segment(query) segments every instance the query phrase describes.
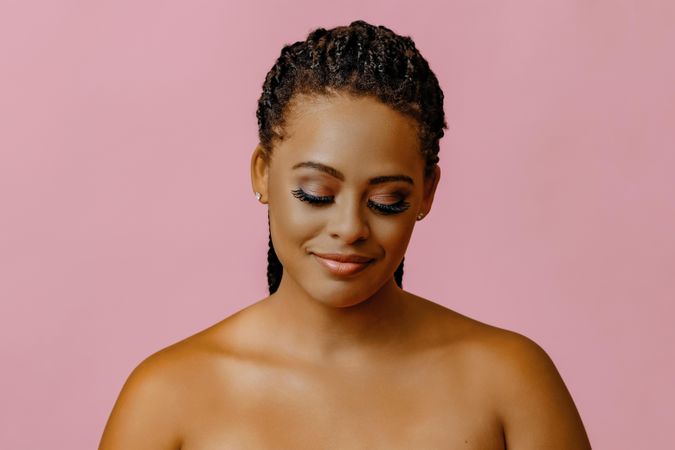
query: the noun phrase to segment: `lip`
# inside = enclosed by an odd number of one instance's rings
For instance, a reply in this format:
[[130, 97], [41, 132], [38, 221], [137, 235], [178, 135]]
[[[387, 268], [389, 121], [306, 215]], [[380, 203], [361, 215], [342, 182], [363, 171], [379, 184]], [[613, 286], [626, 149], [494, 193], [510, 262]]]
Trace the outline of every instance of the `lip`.
[[333, 274], [340, 276], [347, 276], [355, 274], [365, 269], [374, 259], [360, 255], [352, 254], [337, 254], [333, 253], [329, 254], [313, 253], [316, 260]]

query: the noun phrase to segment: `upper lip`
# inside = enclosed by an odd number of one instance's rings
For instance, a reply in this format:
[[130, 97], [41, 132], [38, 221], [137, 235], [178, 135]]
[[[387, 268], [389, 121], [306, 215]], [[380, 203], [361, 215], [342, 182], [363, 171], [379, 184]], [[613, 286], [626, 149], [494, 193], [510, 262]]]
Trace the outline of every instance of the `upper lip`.
[[373, 258], [368, 257], [356, 254], [351, 254], [329, 253], [322, 253], [312, 252], [317, 256], [322, 258], [334, 260], [340, 262], [363, 263], [370, 262]]

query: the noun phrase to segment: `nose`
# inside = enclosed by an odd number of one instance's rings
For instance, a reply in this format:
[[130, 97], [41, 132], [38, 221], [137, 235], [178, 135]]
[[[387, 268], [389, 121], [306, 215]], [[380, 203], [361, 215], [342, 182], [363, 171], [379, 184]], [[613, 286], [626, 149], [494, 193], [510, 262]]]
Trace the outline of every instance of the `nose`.
[[352, 200], [344, 200], [343, 204], [333, 209], [329, 225], [329, 232], [332, 237], [340, 239], [346, 243], [349, 244], [366, 239], [370, 236], [370, 230], [365, 211], [363, 207], [357, 199]]

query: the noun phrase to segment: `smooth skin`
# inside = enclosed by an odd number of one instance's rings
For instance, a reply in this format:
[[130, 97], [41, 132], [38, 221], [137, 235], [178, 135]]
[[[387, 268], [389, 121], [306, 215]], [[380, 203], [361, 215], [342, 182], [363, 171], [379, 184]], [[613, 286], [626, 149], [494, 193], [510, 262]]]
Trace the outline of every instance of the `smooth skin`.
[[[439, 167], [425, 179], [415, 121], [371, 97], [336, 94], [332, 96], [298, 97], [287, 113], [284, 139], [277, 143], [269, 159], [258, 145], [251, 158], [252, 185], [269, 209], [272, 238], [285, 271], [278, 291], [196, 334], [151, 355], [134, 369], [121, 391], [102, 436], [99, 450], [344, 449], [469, 449], [562, 450], [591, 449], [584, 427], [571, 397], [552, 361], [538, 345], [518, 334], [483, 324], [397, 287], [392, 275], [405, 253], [418, 213], [429, 213], [440, 176]], [[331, 274], [312, 253], [355, 253], [375, 259], [363, 271], [347, 277]], [[298, 199], [297, 190], [330, 199], [321, 205]], [[381, 205], [399, 205], [395, 214], [382, 214]]]

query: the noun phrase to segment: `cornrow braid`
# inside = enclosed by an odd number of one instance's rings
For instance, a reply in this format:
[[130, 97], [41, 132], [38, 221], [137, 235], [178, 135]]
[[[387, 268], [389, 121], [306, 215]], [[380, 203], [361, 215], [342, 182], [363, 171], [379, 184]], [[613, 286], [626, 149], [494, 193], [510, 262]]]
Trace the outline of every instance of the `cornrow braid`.
[[[272, 242], [271, 233], [270, 231], [269, 238], [267, 276], [269, 293], [272, 294], [277, 290], [280, 284], [283, 271], [283, 267], [277, 256]], [[268, 228], [269, 226], [269, 214], [268, 216]]]
[[[265, 158], [269, 158], [276, 143], [284, 139], [285, 115], [299, 95], [332, 95], [336, 92], [344, 92], [356, 96], [372, 96], [401, 113], [413, 118], [417, 124], [421, 152], [425, 162], [424, 175], [429, 176], [438, 162], [439, 142], [447, 128], [443, 106], [444, 96], [436, 77], [410, 37], [398, 35], [385, 26], [375, 26], [358, 19], [347, 26], [339, 26], [331, 29], [317, 28], [310, 32], [305, 40], [285, 45], [275, 63], [265, 77], [256, 112], [258, 122], [260, 146]], [[270, 233], [268, 257], [268, 283], [271, 294], [278, 288], [283, 270], [274, 250]], [[403, 260], [395, 273], [397, 284], [401, 287]]]

